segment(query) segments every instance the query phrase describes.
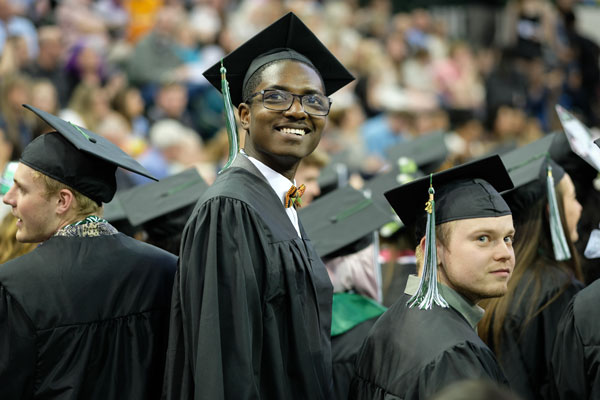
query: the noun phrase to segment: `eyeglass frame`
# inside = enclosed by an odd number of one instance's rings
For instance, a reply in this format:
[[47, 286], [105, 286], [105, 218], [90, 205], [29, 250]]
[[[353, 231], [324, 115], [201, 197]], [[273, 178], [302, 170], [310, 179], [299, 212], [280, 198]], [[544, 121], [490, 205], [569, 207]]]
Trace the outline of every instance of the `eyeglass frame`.
[[[294, 103], [294, 98], [298, 98], [303, 111], [308, 114], [314, 116], [320, 116], [325, 117], [330, 113], [332, 101], [330, 98], [324, 95], [323, 96], [327, 98], [328, 102], [328, 108], [326, 114], [316, 114], [306, 111], [302, 100], [306, 96], [311, 96], [316, 94], [312, 93], [301, 95], [292, 93], [288, 91], [281, 89], [265, 89], [260, 91], [253, 93], [246, 98], [244, 102], [247, 103], [253, 98], [260, 94], [262, 95], [262, 101], [263, 107], [269, 110], [274, 111], [286, 111], [290, 109]], [[292, 96], [292, 101], [288, 108], [279, 110], [273, 109], [265, 106], [264, 99], [264, 94], [268, 91], [274, 91], [287, 93]]]

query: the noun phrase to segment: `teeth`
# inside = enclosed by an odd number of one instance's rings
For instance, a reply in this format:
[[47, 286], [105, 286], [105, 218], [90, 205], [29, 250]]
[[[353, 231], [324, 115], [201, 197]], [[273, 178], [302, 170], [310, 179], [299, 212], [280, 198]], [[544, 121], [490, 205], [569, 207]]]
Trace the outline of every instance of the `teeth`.
[[298, 135], [299, 136], [303, 136], [305, 133], [303, 129], [284, 128], [282, 128], [281, 131], [285, 133]]

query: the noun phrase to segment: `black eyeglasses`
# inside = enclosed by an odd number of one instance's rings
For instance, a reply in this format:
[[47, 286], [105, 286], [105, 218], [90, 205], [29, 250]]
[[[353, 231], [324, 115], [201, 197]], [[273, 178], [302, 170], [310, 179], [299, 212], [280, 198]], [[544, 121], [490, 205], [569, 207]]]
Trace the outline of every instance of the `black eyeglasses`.
[[263, 106], [267, 109], [277, 111], [286, 111], [291, 108], [295, 97], [299, 98], [301, 104], [304, 111], [310, 115], [321, 116], [327, 116], [330, 110], [331, 101], [327, 96], [320, 94], [312, 94], [298, 95], [282, 90], [271, 89], [273, 90], [264, 90], [252, 94], [244, 101], [247, 103], [254, 97], [258, 95], [262, 95]]

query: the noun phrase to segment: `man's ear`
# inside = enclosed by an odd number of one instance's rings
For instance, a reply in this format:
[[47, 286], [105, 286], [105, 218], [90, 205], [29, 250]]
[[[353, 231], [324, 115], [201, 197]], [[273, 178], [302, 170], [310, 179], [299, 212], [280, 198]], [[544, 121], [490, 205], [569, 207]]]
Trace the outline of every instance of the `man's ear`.
[[61, 189], [57, 195], [57, 202], [56, 213], [60, 215], [64, 215], [66, 213], [70, 210], [72, 205], [75, 200], [73, 193], [67, 189]]
[[250, 113], [250, 107], [249, 105], [245, 103], [241, 103], [238, 107], [238, 114], [241, 126], [244, 130], [249, 131], [250, 121], [251, 118]]
[[443, 244], [441, 244], [439, 240], [436, 240], [436, 244], [437, 260], [438, 267], [442, 264], [442, 260], [444, 256], [444, 254], [445, 248]]
[[425, 247], [426, 237], [424, 236], [420, 239], [419, 246], [423, 255], [425, 254]]

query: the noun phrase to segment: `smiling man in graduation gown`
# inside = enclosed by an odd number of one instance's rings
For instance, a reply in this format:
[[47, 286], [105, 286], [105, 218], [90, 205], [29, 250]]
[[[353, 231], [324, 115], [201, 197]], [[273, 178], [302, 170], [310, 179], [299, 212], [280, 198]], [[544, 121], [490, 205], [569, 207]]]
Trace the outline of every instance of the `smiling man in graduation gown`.
[[102, 203], [110, 201], [116, 190], [115, 172], [118, 166], [151, 178], [142, 166], [104, 138], [35, 108], [26, 106], [56, 130], [40, 136], [25, 148], [14, 176], [14, 185], [3, 198], [18, 219], [16, 239], [21, 242], [41, 243], [35, 250], [0, 266], [0, 399], [157, 399], [160, 393], [168, 334], [169, 301], [176, 267], [176, 257], [162, 250], [124, 235], [102, 218]]
[[[293, 185], [295, 172], [301, 159], [311, 153], [319, 142], [330, 104], [327, 96], [354, 79], [295, 15], [290, 13], [268, 27], [223, 59], [230, 85], [232, 104], [237, 106], [241, 126], [245, 132], [245, 148], [229, 168], [224, 170], [199, 201], [183, 233], [179, 268], [174, 288], [167, 368], [165, 377], [166, 399], [329, 399], [331, 388], [331, 363], [330, 338], [332, 287], [324, 267], [299, 223], [295, 206], [299, 205]], [[218, 63], [204, 73], [216, 88], [222, 88]]]
[[387, 192], [385, 196], [406, 225], [415, 227], [419, 244], [417, 257], [421, 279], [413, 275], [409, 277], [404, 294], [377, 321], [366, 339], [358, 356], [355, 375], [350, 390], [350, 399], [427, 399], [451, 383], [465, 379], [486, 379], [502, 383], [507, 383], [493, 353], [478, 336], [474, 328], [484, 312], [476, 303], [483, 298], [503, 295], [515, 262], [512, 241], [514, 231], [510, 209], [498, 192], [512, 187], [512, 183], [498, 155], [419, 179]]

